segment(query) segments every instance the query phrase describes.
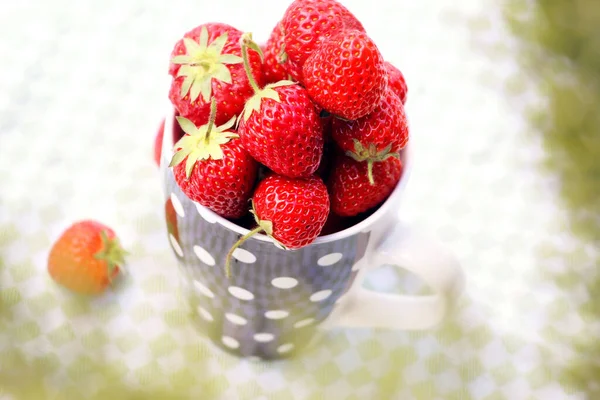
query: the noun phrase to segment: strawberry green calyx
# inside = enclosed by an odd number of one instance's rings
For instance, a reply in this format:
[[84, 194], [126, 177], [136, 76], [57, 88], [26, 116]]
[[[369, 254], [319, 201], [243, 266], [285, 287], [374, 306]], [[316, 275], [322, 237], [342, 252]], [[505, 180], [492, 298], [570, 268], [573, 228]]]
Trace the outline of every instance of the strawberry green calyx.
[[214, 98], [211, 101], [210, 117], [207, 124], [197, 127], [188, 119], [180, 116], [176, 117], [179, 124], [182, 129], [186, 134], [174, 145], [174, 149], [179, 149], [174, 155], [168, 167], [174, 166], [182, 162], [187, 156], [186, 167], [186, 177], [189, 178], [195, 163], [199, 160], [205, 160], [211, 158], [215, 160], [222, 159], [224, 154], [220, 146], [227, 143], [233, 138], [239, 137], [236, 133], [229, 131], [235, 123], [236, 118], [232, 117], [229, 121], [222, 125], [217, 127], [213, 126], [216, 116], [216, 102]]
[[347, 151], [346, 155], [359, 162], [365, 161], [368, 163], [367, 168], [368, 178], [371, 185], [375, 184], [372, 171], [374, 163], [383, 161], [390, 157], [394, 157], [399, 158], [399, 154], [391, 151], [392, 144], [386, 146], [382, 151], [377, 151], [377, 147], [373, 142], [367, 147], [363, 146], [357, 139], [354, 139], [355, 152]]
[[171, 61], [175, 64], [181, 65], [177, 75], [186, 77], [181, 88], [180, 96], [183, 98], [189, 93], [191, 102], [196, 101], [200, 94], [205, 102], [210, 101], [212, 91], [211, 89], [212, 77], [226, 83], [231, 84], [232, 80], [231, 74], [226, 64], [237, 64], [242, 62], [241, 58], [233, 54], [221, 54], [228, 38], [228, 34], [224, 33], [209, 44], [208, 39], [209, 35], [206, 27], [202, 27], [198, 43], [186, 36], [183, 40], [186, 51], [185, 55], [174, 56]]
[[226, 257], [225, 268], [225, 274], [228, 279], [231, 275], [231, 260], [233, 256], [234, 251], [241, 245], [250, 238], [255, 235], [259, 233], [264, 233], [280, 245], [285, 249], [283, 245], [273, 237], [273, 225], [272, 221], [266, 220], [261, 220], [258, 216], [255, 210], [253, 205], [250, 211], [254, 217], [256, 222], [258, 226], [250, 231], [239, 239], [230, 249]]
[[280, 81], [267, 85], [262, 89], [256, 91], [254, 95], [248, 99], [245, 105], [244, 110], [242, 115], [245, 122], [250, 117], [253, 111], [260, 112], [261, 103], [263, 99], [268, 98], [275, 100], [277, 102], [281, 101], [278, 93], [273, 88], [297, 84], [290, 80], [282, 80]]
[[129, 253], [122, 248], [118, 238], [109, 238], [105, 230], [100, 232], [100, 236], [102, 241], [102, 248], [98, 252], [94, 254], [94, 258], [106, 262], [107, 266], [107, 275], [110, 281], [111, 280], [114, 270], [125, 263], [125, 257]]
[[244, 112], [239, 116], [244, 118], [246, 122], [254, 110], [255, 111], [259, 112], [262, 99], [267, 98], [280, 102], [279, 94], [273, 89], [278, 87], [296, 84], [296, 83], [290, 80], [283, 80], [267, 85], [262, 89], [258, 86], [250, 68], [248, 51], [251, 49], [259, 53], [262, 61], [263, 56], [262, 51], [257, 43], [253, 41], [251, 33], [247, 32], [242, 35], [240, 42], [241, 43], [244, 68], [251, 86], [254, 90], [254, 95], [248, 99], [244, 107]]

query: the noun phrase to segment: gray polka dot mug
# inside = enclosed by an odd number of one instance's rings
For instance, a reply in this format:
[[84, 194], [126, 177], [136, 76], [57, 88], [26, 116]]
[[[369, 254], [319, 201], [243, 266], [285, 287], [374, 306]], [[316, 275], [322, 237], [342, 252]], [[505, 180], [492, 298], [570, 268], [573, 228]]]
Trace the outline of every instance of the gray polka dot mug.
[[[169, 242], [178, 261], [184, 295], [202, 331], [223, 349], [239, 356], [273, 359], [294, 355], [311, 343], [318, 333], [333, 327], [366, 327], [408, 330], [432, 328], [443, 319], [450, 305], [463, 288], [463, 273], [454, 256], [436, 242], [419, 235], [398, 219], [399, 204], [408, 176], [410, 158], [405, 151], [402, 156], [405, 167], [401, 181], [387, 200], [368, 217], [341, 231], [320, 237], [307, 247], [292, 251], [280, 247], [266, 235], [254, 235], [233, 252], [232, 276], [226, 278], [224, 264], [228, 250], [250, 230], [221, 217], [185, 196], [176, 183], [169, 163], [173, 153], [174, 136], [180, 133], [172, 108], [166, 118], [161, 160], [161, 169]], [[368, 271], [384, 265], [392, 265], [413, 273], [430, 287], [432, 294], [424, 296], [395, 295], [363, 289], [362, 280]]]

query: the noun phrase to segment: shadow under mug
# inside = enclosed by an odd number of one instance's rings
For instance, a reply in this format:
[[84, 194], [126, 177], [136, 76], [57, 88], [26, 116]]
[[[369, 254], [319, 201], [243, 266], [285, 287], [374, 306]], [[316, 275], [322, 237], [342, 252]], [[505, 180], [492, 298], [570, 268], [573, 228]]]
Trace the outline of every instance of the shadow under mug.
[[[418, 234], [398, 219], [399, 203], [406, 184], [411, 161], [407, 150], [401, 154], [404, 166], [402, 178], [390, 197], [370, 216], [348, 229], [318, 238], [314, 243], [297, 250], [285, 250], [265, 235], [255, 235], [234, 252], [230, 278], [225, 277], [224, 264], [226, 255], [233, 244], [249, 230], [221, 217], [190, 199], [181, 192], [168, 165], [173, 153], [174, 136], [177, 131], [174, 109], [170, 108], [166, 116], [161, 161], [161, 170], [169, 241], [179, 264], [184, 295], [203, 332], [222, 349], [242, 357], [252, 356], [267, 359], [290, 357], [306, 347], [318, 332], [333, 327], [366, 327], [405, 330], [427, 329], [435, 326], [444, 318], [449, 306], [464, 287], [464, 274], [455, 257], [439, 243]], [[407, 270], [421, 279], [434, 294], [423, 296], [394, 295], [364, 289], [361, 282], [368, 270], [389, 264]]]

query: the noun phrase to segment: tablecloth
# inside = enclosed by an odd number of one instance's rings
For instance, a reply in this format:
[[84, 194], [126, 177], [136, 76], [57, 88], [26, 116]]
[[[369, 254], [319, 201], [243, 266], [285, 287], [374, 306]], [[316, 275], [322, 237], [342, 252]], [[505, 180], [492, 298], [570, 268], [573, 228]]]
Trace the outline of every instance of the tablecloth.
[[[438, 328], [423, 333], [376, 330], [335, 330], [300, 358], [272, 363], [242, 360], [221, 352], [199, 334], [178, 294], [178, 275], [162, 216], [160, 175], [151, 157], [154, 135], [168, 104], [167, 62], [173, 44], [184, 32], [201, 23], [218, 20], [254, 33], [255, 39], [263, 42], [289, 3], [281, 1], [116, 1], [24, 0], [0, 4], [0, 311], [0, 399], [446, 399], [584, 399], [587, 388], [568, 385], [560, 371], [580, 356], [563, 339], [585, 335], [587, 324], [579, 310], [590, 300], [579, 279], [556, 280], [557, 273], [575, 264], [582, 270], [590, 265], [594, 252], [569, 234], [565, 226], [565, 213], [558, 204], [555, 181], [537, 169], [543, 151], [513, 101], [501, 90], [517, 69], [496, 1], [348, 1], [342, 2], [359, 17], [386, 58], [403, 69], [409, 85], [407, 105], [415, 163], [401, 212], [404, 219], [438, 238], [456, 253], [467, 274], [467, 290], [453, 313]], [[129, 252], [127, 273], [107, 295], [84, 300], [54, 285], [46, 271], [46, 257], [52, 241], [74, 220], [92, 217], [112, 226]], [[415, 291], [415, 282], [384, 267], [372, 273], [366, 284], [382, 291]], [[483, 15], [493, 24], [485, 35], [473, 18]], [[555, 254], [569, 253], [569, 264]]]

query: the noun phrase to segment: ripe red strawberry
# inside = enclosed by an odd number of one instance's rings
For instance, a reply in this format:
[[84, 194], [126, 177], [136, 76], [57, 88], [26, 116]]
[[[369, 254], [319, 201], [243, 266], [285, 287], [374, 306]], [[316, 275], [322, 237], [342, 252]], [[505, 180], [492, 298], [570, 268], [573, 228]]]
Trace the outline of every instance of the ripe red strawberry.
[[121, 246], [113, 230], [102, 223], [92, 220], [83, 220], [74, 223], [66, 229], [54, 243], [49, 253], [47, 265], [48, 271], [53, 280], [59, 284], [77, 293], [89, 295], [101, 294], [119, 273], [124, 261], [126, 253]]
[[345, 30], [326, 40], [322, 44], [306, 61], [303, 67], [304, 83], [312, 99], [325, 110], [343, 119], [354, 120], [362, 117], [372, 112], [380, 102], [384, 95], [387, 85], [387, 73], [384, 66], [383, 58], [374, 42], [363, 32], [356, 30]]
[[388, 84], [401, 100], [404, 105], [406, 103], [407, 95], [407, 85], [404, 76], [401, 71], [389, 62], [384, 62], [388, 75]]
[[257, 175], [258, 164], [242, 146], [241, 142], [237, 135], [230, 129], [235, 122], [235, 117], [224, 125], [217, 127], [213, 124], [216, 111], [216, 105], [214, 99], [211, 104], [211, 114], [209, 123], [198, 128], [188, 119], [181, 117], [176, 118], [186, 135], [177, 142], [174, 147], [178, 150], [174, 155], [170, 165], [173, 169], [176, 182], [187, 197], [209, 208], [222, 217], [236, 219], [242, 217], [248, 210], [248, 203]]
[[284, 33], [284, 48], [285, 54], [282, 59], [287, 70], [294, 79], [303, 83], [302, 68], [307, 59], [321, 44], [323, 40], [345, 29], [356, 29], [364, 32], [364, 28], [358, 19], [344, 6], [336, 0], [295, 0], [286, 10], [281, 22]]
[[388, 87], [382, 100], [373, 112], [359, 119], [351, 121], [346, 121], [335, 118], [332, 123], [332, 138], [345, 153], [358, 161], [364, 161], [368, 163], [368, 170], [369, 180], [372, 181], [371, 172], [372, 164], [386, 159], [391, 156], [398, 156], [398, 152], [407, 145], [409, 135], [409, 131], [407, 119], [402, 102], [392, 89]]
[[226, 264], [226, 271], [229, 275], [230, 260], [234, 250], [246, 240], [255, 234], [261, 232], [265, 233], [287, 249], [296, 249], [301, 248], [311, 243], [317, 238], [326, 222], [329, 212], [330, 204], [326, 186], [320, 178], [316, 176], [305, 178], [290, 178], [278, 175], [272, 174], [260, 182], [255, 189], [252, 200], [254, 214], [258, 227], [244, 236], [233, 246], [228, 254]]
[[158, 167], [159, 165], [160, 167], [160, 159], [161, 155], [165, 123], [165, 119], [163, 118], [159, 126], [159, 128], [156, 134], [154, 144], [154, 160]]
[[290, 78], [289, 74], [283, 64], [282, 59], [283, 54], [282, 53], [284, 38], [282, 25], [279, 22], [273, 29], [263, 49], [264, 62], [263, 65], [264, 83], [266, 84], [273, 83]]
[[[244, 148], [258, 161], [276, 173], [293, 178], [310, 176], [317, 170], [323, 153], [323, 128], [317, 111], [306, 90], [298, 84], [290, 81], [281, 81], [267, 85], [261, 89], [254, 83], [254, 79], [250, 75], [250, 80], [255, 89], [255, 95], [248, 100], [243, 113], [240, 117], [238, 131]], [[248, 35], [243, 47], [257, 46]]]
[[[220, 126], [241, 112], [246, 101], [253, 93], [242, 64], [240, 41], [242, 32], [232, 26], [221, 23], [206, 23], [195, 28], [188, 32], [174, 46], [169, 71], [173, 78], [169, 95], [171, 102], [181, 115], [199, 126], [207, 123], [209, 118], [211, 95], [216, 99], [218, 107], [215, 123]], [[263, 83], [262, 66], [259, 54], [252, 52], [249, 60], [256, 82]]]
[[382, 203], [392, 192], [400, 179], [402, 171], [402, 163], [398, 158], [392, 157], [373, 165], [373, 175], [375, 179], [375, 184], [371, 185], [367, 177], [367, 163], [357, 161], [347, 156], [341, 155], [336, 158], [334, 167], [328, 181], [328, 186], [331, 203], [331, 210], [341, 216], [352, 217], [371, 209]]

